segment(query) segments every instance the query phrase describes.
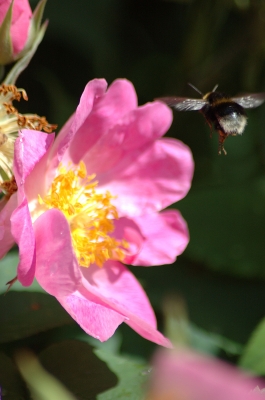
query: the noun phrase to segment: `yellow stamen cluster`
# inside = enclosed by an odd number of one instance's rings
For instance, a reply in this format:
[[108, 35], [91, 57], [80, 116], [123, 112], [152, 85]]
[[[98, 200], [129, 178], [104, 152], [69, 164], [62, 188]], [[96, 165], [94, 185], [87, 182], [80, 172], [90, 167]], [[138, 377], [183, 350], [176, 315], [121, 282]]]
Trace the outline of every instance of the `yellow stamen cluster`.
[[35, 114], [26, 114], [24, 115], [19, 113], [12, 103], [14, 101], [20, 101], [21, 99], [28, 100], [27, 94], [24, 89], [19, 89], [15, 86], [2, 84], [0, 87], [0, 188], [4, 191], [2, 186], [3, 182], [10, 180], [13, 174], [12, 170], [14, 154], [14, 143], [20, 129], [26, 128], [27, 129], [42, 130], [48, 133], [52, 132], [57, 126], [48, 123], [45, 117], [41, 117]]
[[94, 179], [96, 175], [87, 176], [85, 164], [82, 161], [76, 169], [70, 169], [60, 166], [58, 175], [53, 182], [49, 193], [43, 200], [39, 195], [39, 200], [40, 204], [44, 204], [49, 209], [56, 208], [62, 211], [69, 223], [73, 245], [79, 264], [84, 267], [89, 267], [89, 265], [95, 263], [101, 267], [107, 260], [112, 259], [123, 261], [125, 256], [125, 249], [128, 248], [128, 244], [125, 240], [119, 241], [110, 236], [114, 229], [114, 219], [118, 219], [118, 214], [115, 206], [110, 203], [113, 198], [109, 192], [103, 194], [96, 191], [97, 183]]

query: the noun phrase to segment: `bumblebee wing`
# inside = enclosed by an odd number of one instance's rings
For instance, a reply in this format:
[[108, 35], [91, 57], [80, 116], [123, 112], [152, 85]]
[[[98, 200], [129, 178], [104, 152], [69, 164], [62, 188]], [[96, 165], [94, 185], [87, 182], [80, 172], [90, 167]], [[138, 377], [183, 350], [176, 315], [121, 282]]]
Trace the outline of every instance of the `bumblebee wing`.
[[169, 106], [174, 108], [178, 110], [179, 111], [188, 111], [201, 110], [205, 104], [209, 103], [205, 100], [201, 99], [194, 99], [178, 97], [161, 97], [163, 98], [159, 98], [155, 99], [165, 103]]
[[262, 93], [248, 94], [241, 96], [237, 97], [233, 97], [232, 100], [244, 108], [253, 108], [257, 107], [263, 103], [265, 99], [265, 94], [264, 92]]

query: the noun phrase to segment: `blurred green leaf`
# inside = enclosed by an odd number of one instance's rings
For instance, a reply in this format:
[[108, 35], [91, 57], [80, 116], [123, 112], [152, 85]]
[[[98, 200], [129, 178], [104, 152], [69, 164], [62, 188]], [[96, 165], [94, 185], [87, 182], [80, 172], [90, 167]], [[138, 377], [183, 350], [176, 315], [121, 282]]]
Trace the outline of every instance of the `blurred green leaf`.
[[239, 361], [239, 366], [253, 373], [260, 375], [265, 375], [265, 319], [263, 319], [254, 331], [251, 336], [243, 351], [243, 353]]
[[240, 344], [230, 340], [220, 335], [210, 332], [208, 332], [200, 328], [195, 325], [190, 323], [188, 328], [190, 333], [190, 342], [193, 348], [199, 351], [204, 353], [217, 355], [221, 351], [219, 350], [224, 350], [227, 354], [236, 355], [241, 354], [243, 346]]
[[107, 392], [103, 393], [96, 398], [99, 400], [121, 400], [125, 399], [132, 400], [139, 400], [144, 398], [143, 392], [144, 390], [144, 386], [147, 380], [150, 370], [148, 366], [136, 361], [130, 359], [125, 357], [118, 356], [114, 356], [113, 354], [105, 352], [100, 349], [94, 351], [99, 358], [107, 363], [108, 367], [116, 374], [119, 379], [118, 385], [114, 388], [108, 390]]
[[164, 328], [165, 334], [170, 340], [174, 347], [183, 346], [192, 348], [200, 352], [216, 355], [222, 350], [229, 354], [236, 355], [241, 354], [242, 350], [242, 345], [233, 341], [229, 340], [221, 335], [201, 329], [189, 321], [188, 315], [185, 302], [182, 296], [170, 294], [172, 295], [167, 295], [163, 302], [163, 313], [165, 321], [164, 323], [165, 327]]
[[80, 400], [86, 400], [95, 399], [98, 394], [116, 385], [117, 383], [117, 379], [113, 372], [110, 371], [104, 362], [99, 359], [94, 353], [92, 348], [88, 344], [78, 341], [70, 340], [52, 345], [40, 353], [39, 357], [42, 364], [48, 371], [58, 379]]
[[0, 351], [0, 399], [7, 400], [25, 400], [29, 399], [25, 385], [15, 365], [11, 359]]
[[72, 319], [60, 305], [55, 298], [47, 294], [30, 292], [9, 292], [5, 295], [0, 296], [0, 343], [3, 343], [25, 338], [40, 332], [46, 331], [52, 328], [63, 326], [72, 323]]

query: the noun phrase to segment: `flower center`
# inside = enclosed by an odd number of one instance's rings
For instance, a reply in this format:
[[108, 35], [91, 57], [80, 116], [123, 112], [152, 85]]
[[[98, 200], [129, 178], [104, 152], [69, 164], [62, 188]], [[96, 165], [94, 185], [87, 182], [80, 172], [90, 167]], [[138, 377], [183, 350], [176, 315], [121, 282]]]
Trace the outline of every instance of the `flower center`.
[[35, 114], [26, 114], [24, 115], [19, 113], [12, 103], [14, 101], [20, 101], [21, 99], [28, 100], [25, 90], [16, 88], [16, 86], [2, 84], [0, 87], [0, 188], [4, 191], [5, 188], [2, 187], [2, 183], [11, 179], [13, 174], [12, 170], [14, 154], [14, 142], [18, 135], [18, 131], [24, 128], [38, 130], [42, 130], [48, 133], [52, 132], [56, 127], [56, 125], [52, 125], [48, 123], [45, 117], [40, 117]]
[[119, 241], [109, 235], [114, 231], [114, 220], [119, 218], [116, 207], [110, 203], [113, 197], [108, 191], [104, 194], [96, 192], [97, 183], [94, 179], [95, 175], [87, 176], [85, 164], [82, 161], [76, 169], [67, 169], [61, 165], [58, 169], [59, 173], [52, 183], [49, 193], [43, 200], [39, 195], [39, 204], [45, 204], [48, 209], [55, 208], [59, 209], [64, 215], [69, 223], [73, 246], [80, 266], [87, 267], [91, 264], [96, 263], [100, 268], [108, 259], [113, 259], [123, 261], [125, 257], [125, 249], [128, 248], [128, 244], [125, 240]]

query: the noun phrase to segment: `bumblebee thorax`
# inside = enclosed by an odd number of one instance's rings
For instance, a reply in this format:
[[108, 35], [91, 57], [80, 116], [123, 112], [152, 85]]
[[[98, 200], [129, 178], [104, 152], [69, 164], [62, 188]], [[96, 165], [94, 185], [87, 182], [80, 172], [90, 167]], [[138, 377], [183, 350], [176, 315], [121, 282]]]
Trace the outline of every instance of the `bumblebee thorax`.
[[228, 96], [222, 93], [218, 92], [209, 92], [203, 96], [203, 99], [208, 101], [210, 105], [216, 105], [225, 102], [229, 101], [230, 99]]

